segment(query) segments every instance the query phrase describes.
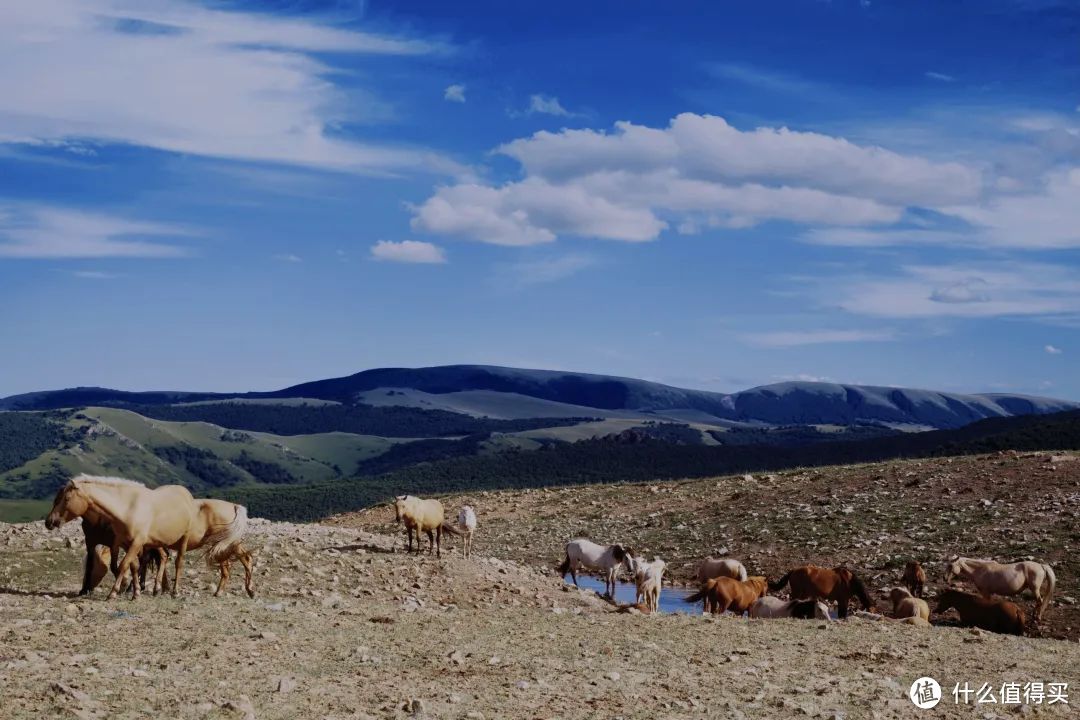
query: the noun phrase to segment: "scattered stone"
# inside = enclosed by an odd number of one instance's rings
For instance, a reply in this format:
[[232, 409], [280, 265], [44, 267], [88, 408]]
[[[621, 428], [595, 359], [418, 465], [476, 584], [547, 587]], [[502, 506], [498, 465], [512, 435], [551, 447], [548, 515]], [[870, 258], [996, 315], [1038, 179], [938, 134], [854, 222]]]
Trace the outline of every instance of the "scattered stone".
[[276, 691], [282, 694], [287, 694], [292, 692], [296, 689], [298, 685], [295, 679], [287, 676], [283, 676], [278, 681]]

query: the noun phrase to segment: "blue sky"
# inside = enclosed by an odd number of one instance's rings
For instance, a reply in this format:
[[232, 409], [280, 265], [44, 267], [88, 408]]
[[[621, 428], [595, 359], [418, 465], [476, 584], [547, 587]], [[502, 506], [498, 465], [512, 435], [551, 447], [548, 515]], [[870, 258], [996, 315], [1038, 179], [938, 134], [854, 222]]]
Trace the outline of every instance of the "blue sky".
[[745, 3], [565, 2], [164, 2], [157, 0], [12, 0], [0, 11], [0, 395], [80, 384], [143, 389], [262, 390], [373, 367], [471, 362], [611, 373], [724, 392], [793, 378], [898, 385], [958, 391], [1021, 392], [1080, 399], [1080, 5], [1062, 0], [795, 0]]

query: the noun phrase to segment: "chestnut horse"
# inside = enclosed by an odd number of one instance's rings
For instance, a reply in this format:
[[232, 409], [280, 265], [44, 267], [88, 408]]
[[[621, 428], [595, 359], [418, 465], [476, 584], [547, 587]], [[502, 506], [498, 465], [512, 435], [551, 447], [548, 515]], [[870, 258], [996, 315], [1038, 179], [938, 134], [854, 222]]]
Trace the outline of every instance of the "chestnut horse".
[[768, 583], [764, 576], [751, 576], [745, 581], [739, 581], [728, 577], [720, 576], [707, 581], [699, 592], [685, 598], [684, 602], [693, 603], [703, 600], [703, 610], [715, 614], [721, 614], [729, 610], [738, 615], [748, 611], [758, 599], [766, 594]]
[[938, 594], [938, 604], [934, 611], [940, 614], [954, 607], [960, 615], [961, 623], [966, 626], [975, 626], [992, 632], [1019, 635], [1024, 635], [1026, 618], [1022, 609], [1012, 602], [987, 599], [978, 595], [947, 588]]
[[904, 572], [902, 578], [903, 583], [914, 597], [918, 598], [922, 597], [926, 579], [926, 575], [924, 570], [918, 561], [909, 561], [905, 566]]
[[852, 596], [857, 597], [866, 611], [873, 606], [861, 580], [845, 567], [830, 569], [811, 565], [807, 565], [792, 570], [775, 582], [770, 584], [769, 589], [775, 591], [779, 590], [790, 583], [792, 599], [807, 599], [811, 598], [837, 601], [838, 617], [842, 619], [847, 617], [849, 602]]
[[115, 535], [113, 550], [124, 548], [125, 555], [119, 566], [119, 573], [107, 599], [116, 598], [124, 578], [130, 571], [133, 599], [140, 597], [140, 587], [138, 582], [139, 556], [144, 547], [176, 549], [177, 553], [172, 595], [177, 596], [182, 573], [183, 561], [195, 516], [194, 499], [186, 488], [176, 485], [162, 486], [152, 490], [139, 483], [121, 478], [99, 477], [80, 474], [68, 482], [57, 495], [52, 508], [45, 521], [49, 530], [91, 512], [107, 519]]

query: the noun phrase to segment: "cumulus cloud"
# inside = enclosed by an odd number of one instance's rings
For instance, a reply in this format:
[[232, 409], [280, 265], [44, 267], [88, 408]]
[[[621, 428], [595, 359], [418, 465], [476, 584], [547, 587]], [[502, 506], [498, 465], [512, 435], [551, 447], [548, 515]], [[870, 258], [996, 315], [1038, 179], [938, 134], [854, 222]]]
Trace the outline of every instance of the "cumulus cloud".
[[462, 84], [452, 84], [445, 89], [444, 94], [444, 99], [451, 102], [464, 103], [466, 102], [466, 95], [465, 97], [466, 86]]
[[405, 263], [428, 264], [440, 264], [446, 262], [445, 254], [442, 248], [427, 242], [408, 240], [397, 242], [381, 240], [371, 247], [371, 255], [375, 260]]
[[721, 117], [686, 114], [676, 116], [666, 128], [654, 128], [620, 121], [612, 132], [565, 129], [558, 132], [543, 131], [498, 147], [496, 152], [519, 161], [526, 177], [498, 186], [471, 183], [439, 188], [431, 199], [413, 209], [415, 230], [456, 235], [502, 245], [526, 245], [554, 241], [560, 234], [633, 241], [652, 240], [671, 225], [688, 234], [706, 227], [745, 227], [769, 220], [828, 226], [862, 226], [896, 222], [908, 206], [931, 207], [969, 203], [981, 194], [981, 175], [960, 163], [939, 163], [826, 135], [775, 128], [740, 131]]
[[743, 339], [750, 344], [765, 347], [781, 348], [820, 344], [871, 342], [878, 342], [895, 340], [897, 335], [891, 330], [843, 330], [826, 329], [822, 330], [765, 332], [745, 335]]
[[382, 172], [406, 169], [450, 167], [449, 163], [427, 152], [354, 142], [337, 136], [331, 131], [341, 121], [363, 119], [366, 113], [384, 113], [381, 103], [361, 90], [347, 94], [334, 83], [334, 69], [319, 58], [329, 53], [412, 55], [439, 52], [445, 48], [426, 42], [339, 29], [305, 20], [207, 8], [191, 2], [107, 0], [14, 0], [0, 4], [0, 109], [0, 142], [48, 144], [82, 139], [129, 144], [173, 152], [240, 160], [270, 162], [356, 172]]
[[573, 114], [563, 107], [557, 97], [542, 95], [544, 94], [535, 94], [530, 96], [529, 106], [526, 112], [529, 114], [545, 114], [562, 117], [569, 117]]
[[37, 205], [0, 206], [0, 258], [46, 259], [120, 257], [137, 258], [168, 258], [186, 256], [189, 250], [181, 246], [145, 240], [151, 237], [180, 237], [194, 234], [191, 229], [167, 224], [135, 220], [115, 215], [88, 212], [61, 207]]
[[1044, 350], [1047, 354], [1058, 355], [1062, 354], [1064, 352], [1059, 348], [1050, 344], [1045, 345]]

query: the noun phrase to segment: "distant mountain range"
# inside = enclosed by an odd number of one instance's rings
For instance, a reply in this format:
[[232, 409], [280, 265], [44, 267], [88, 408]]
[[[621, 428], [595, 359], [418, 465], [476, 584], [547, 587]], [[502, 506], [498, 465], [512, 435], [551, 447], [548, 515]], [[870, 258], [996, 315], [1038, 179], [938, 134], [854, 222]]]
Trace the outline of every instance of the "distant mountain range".
[[1080, 408], [1080, 403], [1033, 396], [1006, 394], [960, 394], [915, 389], [808, 382], [788, 382], [768, 385], [730, 394], [678, 388], [642, 380], [594, 374], [472, 365], [454, 365], [425, 368], [389, 368], [369, 370], [345, 377], [308, 382], [272, 392], [236, 393], [169, 392], [130, 392], [101, 388], [78, 388], [22, 394], [0, 399], [0, 410], [39, 410], [81, 406], [143, 406], [230, 400], [280, 400], [304, 398], [348, 405], [404, 406], [507, 419], [546, 417], [655, 418], [704, 424], [839, 425], [874, 423], [913, 428], [956, 428], [981, 419], [1056, 412]]

